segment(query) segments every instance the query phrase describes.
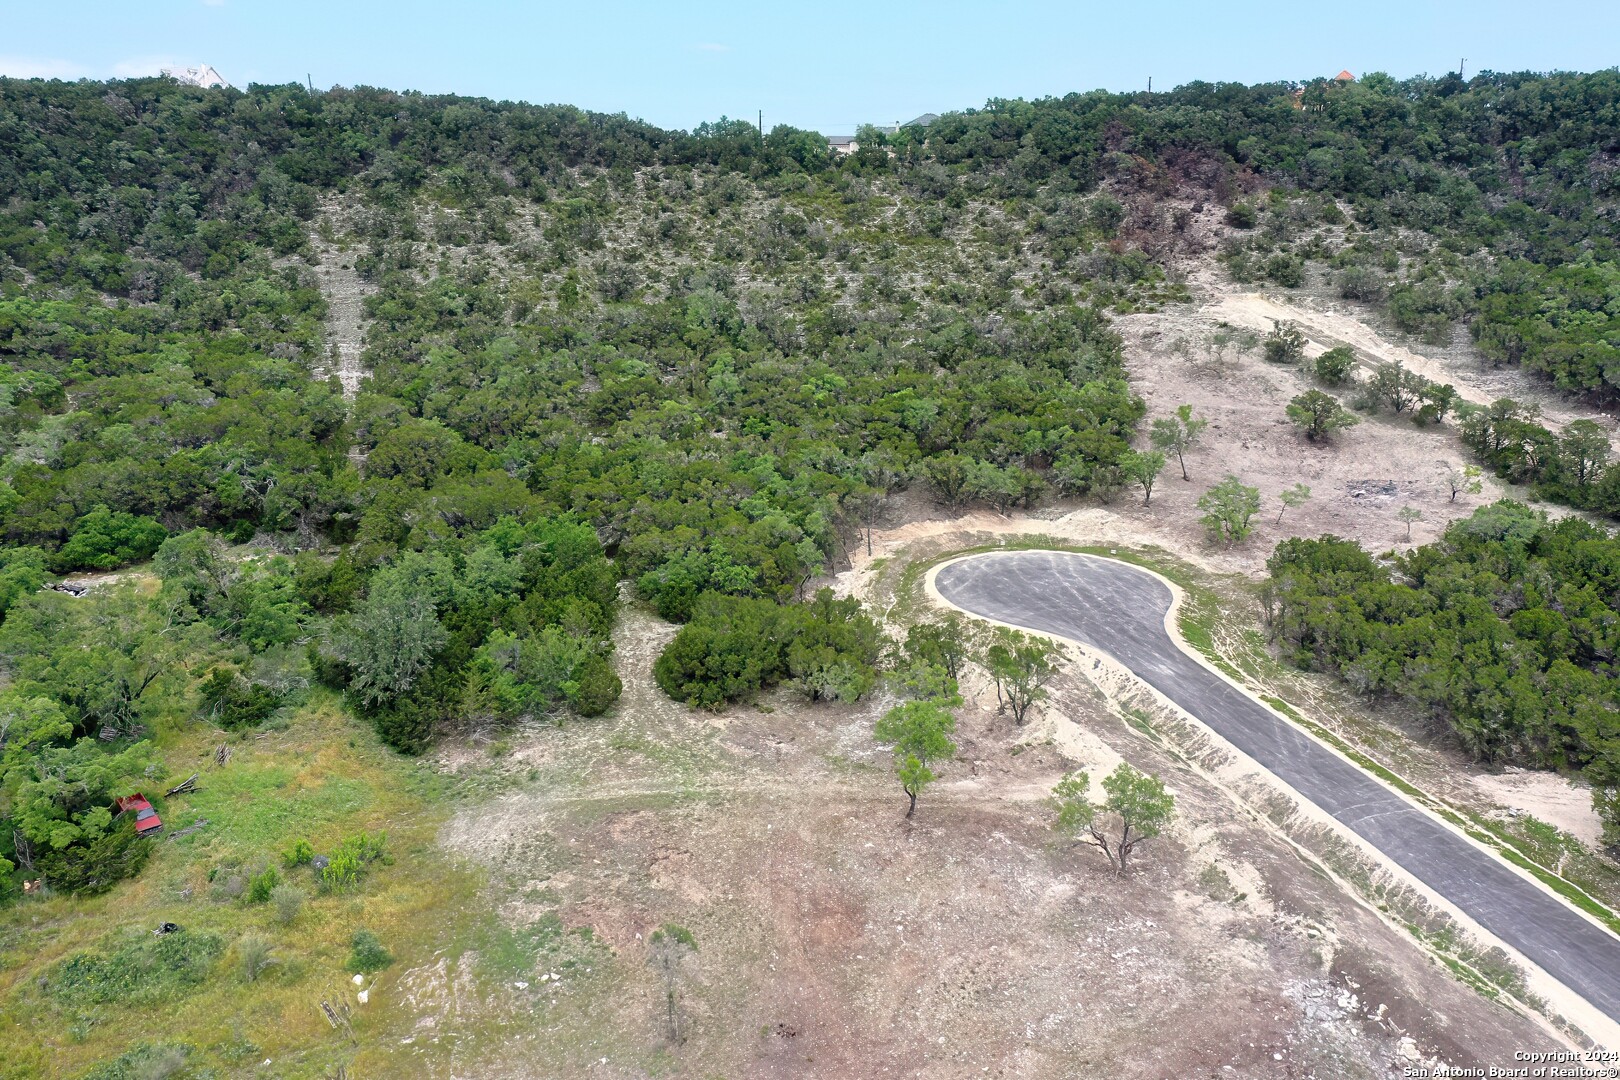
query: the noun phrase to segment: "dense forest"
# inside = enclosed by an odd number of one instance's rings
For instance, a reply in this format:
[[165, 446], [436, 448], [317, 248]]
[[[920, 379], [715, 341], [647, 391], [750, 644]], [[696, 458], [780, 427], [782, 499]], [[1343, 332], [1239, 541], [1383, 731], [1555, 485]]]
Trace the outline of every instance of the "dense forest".
[[1486, 761], [1583, 772], [1593, 785], [1595, 803], [1611, 840], [1620, 835], [1620, 695], [1613, 670], [1620, 640], [1620, 539], [1575, 517], [1550, 523], [1545, 514], [1503, 500], [1451, 524], [1439, 543], [1376, 559], [1354, 543], [1332, 537], [1287, 540], [1279, 544], [1269, 563], [1273, 631], [1295, 661], [1309, 668], [1338, 672], [1359, 692], [1395, 696], [1421, 706], [1467, 749]]
[[[1603, 396], [1619, 385], [1620, 75], [1612, 72], [1247, 86], [1194, 84], [1160, 95], [1092, 93], [950, 113], [925, 129], [862, 130], [860, 151], [840, 158], [817, 133], [721, 120], [684, 133], [577, 110], [373, 90], [200, 90], [161, 80], [67, 83], [0, 79], [0, 535], [0, 649], [9, 677], [0, 706], [0, 858], [28, 863], [62, 886], [96, 890], [138, 867], [143, 847], [105, 808], [148, 768], [163, 728], [202, 716], [226, 728], [262, 724], [318, 682], [338, 688], [393, 746], [412, 752], [483, 723], [601, 714], [620, 692], [608, 658], [620, 588], [689, 628], [659, 663], [658, 681], [677, 698], [709, 706], [791, 678], [813, 696], [857, 697], [875, 678], [883, 650], [869, 619], [812, 587], [896, 492], [915, 486], [946, 505], [1029, 506], [1050, 495], [1112, 497], [1143, 414], [1108, 315], [1177, 301], [1177, 260], [1216, 246], [1232, 274], [1294, 284], [1313, 262], [1414, 333], [1442, 334], [1464, 320], [1487, 357], [1549, 374], [1563, 388]], [[338, 260], [364, 294], [366, 382], [346, 395], [313, 265]], [[83, 599], [39, 589], [54, 575], [141, 565], [151, 573]], [[1534, 747], [1504, 735], [1495, 751], [1585, 763], [1597, 752], [1574, 736]], [[704, 663], [717, 642], [736, 649], [734, 670]], [[1588, 474], [1529, 478], [1592, 488]]]

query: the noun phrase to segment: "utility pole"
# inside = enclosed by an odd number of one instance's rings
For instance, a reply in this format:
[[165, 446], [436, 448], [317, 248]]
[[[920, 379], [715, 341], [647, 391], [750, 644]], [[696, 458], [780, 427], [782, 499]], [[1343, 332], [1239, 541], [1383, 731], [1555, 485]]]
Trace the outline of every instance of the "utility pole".
[[310, 95], [313, 95], [312, 74], [306, 72], [306, 78]]
[[1151, 74], [1148, 78], [1147, 92], [1150, 94], [1152, 93], [1152, 79]]
[[758, 113], [758, 129], [760, 140], [763, 141], [763, 113], [761, 108]]
[[1464, 66], [1466, 62], [1466, 58], [1461, 58], [1459, 62], [1459, 80], [1465, 80]]

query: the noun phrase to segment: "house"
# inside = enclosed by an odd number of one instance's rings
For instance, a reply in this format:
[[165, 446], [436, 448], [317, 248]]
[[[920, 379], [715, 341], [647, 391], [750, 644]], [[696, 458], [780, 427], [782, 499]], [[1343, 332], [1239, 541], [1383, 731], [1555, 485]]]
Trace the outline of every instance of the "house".
[[837, 154], [844, 155], [853, 153], [859, 149], [859, 145], [854, 136], [828, 136], [827, 141], [828, 148]]
[[1351, 72], [1346, 69], [1341, 71], [1334, 79], [1335, 82], [1342, 84], [1350, 83], [1355, 81], [1355, 77]]
[[930, 113], [925, 113], [899, 126], [905, 128], [926, 128], [939, 119], [938, 114]]
[[120, 813], [133, 812], [135, 816], [135, 828], [138, 836], [150, 836], [162, 829], [162, 822], [148, 800], [140, 792], [129, 796], [118, 797], [115, 801], [115, 806]]
[[229, 88], [230, 84], [210, 65], [203, 64], [198, 67], [181, 69], [165, 68], [161, 70], [160, 74], [183, 84], [205, 88]]

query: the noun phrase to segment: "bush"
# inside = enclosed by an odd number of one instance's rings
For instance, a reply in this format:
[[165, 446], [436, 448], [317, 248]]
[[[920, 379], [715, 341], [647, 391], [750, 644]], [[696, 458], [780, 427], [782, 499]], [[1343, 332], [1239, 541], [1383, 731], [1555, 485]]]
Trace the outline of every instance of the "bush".
[[269, 967], [279, 962], [278, 958], [274, 956], [274, 946], [267, 939], [255, 934], [249, 934], [240, 939], [237, 945], [237, 951], [239, 970], [244, 982], [253, 983]]
[[1224, 218], [1226, 224], [1234, 228], [1247, 230], [1255, 227], [1258, 222], [1258, 212], [1252, 204], [1245, 202], [1238, 202], [1231, 205]]
[[275, 908], [277, 920], [284, 927], [296, 921], [306, 899], [306, 894], [295, 886], [283, 884], [275, 887], [270, 894], [270, 902]]
[[1300, 257], [1285, 253], [1280, 253], [1270, 257], [1265, 264], [1265, 272], [1267, 279], [1279, 285], [1289, 288], [1299, 288], [1304, 282], [1304, 262]]
[[1265, 338], [1263, 342], [1264, 357], [1269, 362], [1281, 364], [1295, 364], [1303, 357], [1306, 341], [1305, 337], [1295, 324], [1284, 321], [1275, 323], [1273, 329]]
[[246, 896], [249, 903], [256, 904], [269, 902], [275, 889], [280, 885], [281, 881], [280, 875], [274, 867], [269, 867], [251, 878], [247, 890]]
[[672, 697], [695, 707], [719, 708], [723, 703], [750, 699], [761, 690], [792, 677], [811, 700], [830, 698], [854, 701], [872, 685], [881, 648], [881, 632], [855, 599], [836, 600], [830, 590], [823, 590], [807, 605], [778, 605], [773, 602], [708, 593], [698, 598], [691, 620], [663, 650], [653, 668], [660, 687]]
[[351, 940], [351, 954], [347, 964], [348, 971], [359, 973], [374, 973], [387, 967], [395, 961], [393, 955], [387, 951], [374, 933], [364, 928], [356, 931]]
[[48, 850], [36, 856], [36, 865], [42, 877], [55, 888], [79, 895], [97, 895], [108, 891], [118, 882], [138, 875], [152, 852], [153, 842], [150, 838], [136, 836], [132, 819], [119, 821], [105, 834], [88, 843], [78, 843], [59, 850]]
[[207, 931], [179, 930], [159, 937], [133, 927], [112, 938], [106, 952], [77, 952], [50, 970], [46, 977], [47, 991], [57, 1002], [73, 1007], [102, 1004], [143, 1005], [166, 1001], [204, 982], [225, 948], [221, 936]]
[[80, 1080], [167, 1080], [184, 1072], [196, 1048], [185, 1044], [151, 1044], [142, 1042], [118, 1057], [97, 1065], [81, 1075]]
[[84, 569], [107, 570], [151, 558], [166, 537], [168, 531], [154, 519], [121, 512], [112, 512], [105, 505], [96, 507], [80, 519], [73, 534], [52, 559], [53, 568], [62, 572]]
[[282, 853], [282, 861], [284, 866], [289, 869], [308, 865], [312, 862], [315, 852], [313, 848], [307, 840], [301, 839], [296, 841]]
[[1313, 366], [1316, 377], [1326, 384], [1335, 386], [1341, 385], [1348, 380], [1357, 363], [1353, 350], [1347, 346], [1339, 346], [1328, 350], [1317, 357]]
[[262, 684], [250, 682], [233, 669], [222, 666], [213, 668], [200, 690], [204, 715], [227, 730], [239, 730], [258, 726], [280, 706], [281, 695], [269, 687]]
[[329, 858], [328, 863], [320, 872], [320, 882], [323, 889], [336, 893], [355, 888], [362, 880], [373, 862], [387, 862], [385, 832], [372, 835], [360, 833], [341, 842]]

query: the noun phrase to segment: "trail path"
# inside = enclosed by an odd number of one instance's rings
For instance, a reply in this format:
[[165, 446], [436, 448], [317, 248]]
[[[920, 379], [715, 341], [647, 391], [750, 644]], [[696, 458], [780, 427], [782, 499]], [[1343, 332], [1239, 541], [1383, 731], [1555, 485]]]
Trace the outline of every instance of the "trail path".
[[361, 362], [361, 354], [364, 342], [364, 302], [373, 290], [353, 268], [354, 252], [341, 249], [317, 235], [311, 239], [319, 260], [313, 271], [328, 305], [328, 314], [325, 324], [327, 355], [315, 368], [315, 376], [324, 379], [335, 371], [342, 385], [345, 400], [353, 400], [365, 375]]

